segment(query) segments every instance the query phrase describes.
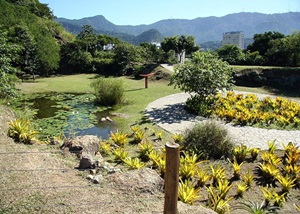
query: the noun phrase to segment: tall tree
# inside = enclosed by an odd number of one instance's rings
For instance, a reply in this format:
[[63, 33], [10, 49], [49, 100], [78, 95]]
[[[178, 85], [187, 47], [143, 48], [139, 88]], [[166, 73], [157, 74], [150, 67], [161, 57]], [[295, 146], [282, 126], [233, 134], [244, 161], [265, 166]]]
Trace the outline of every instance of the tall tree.
[[183, 62], [184, 60], [184, 55], [187, 54], [191, 54], [191, 53], [196, 51], [200, 49], [199, 48], [196, 44], [195, 46], [195, 38], [192, 36], [188, 36], [182, 35], [179, 37], [177, 36], [167, 37], [162, 41], [161, 46], [162, 50], [166, 51], [164, 52], [168, 52], [171, 50], [176, 51], [174, 52], [178, 55], [179, 61], [179, 62]]
[[242, 51], [238, 46], [234, 45], [223, 45], [221, 48], [217, 49], [217, 52], [220, 58], [232, 65], [234, 65], [238, 64], [244, 59], [244, 55]]
[[0, 27], [0, 98], [4, 98], [14, 96], [18, 95], [17, 94], [17, 90], [15, 86], [17, 79], [16, 74], [17, 70], [12, 66], [12, 62], [16, 56], [16, 55], [18, 51], [18, 47], [9, 43], [8, 42], [7, 32], [6, 32]]

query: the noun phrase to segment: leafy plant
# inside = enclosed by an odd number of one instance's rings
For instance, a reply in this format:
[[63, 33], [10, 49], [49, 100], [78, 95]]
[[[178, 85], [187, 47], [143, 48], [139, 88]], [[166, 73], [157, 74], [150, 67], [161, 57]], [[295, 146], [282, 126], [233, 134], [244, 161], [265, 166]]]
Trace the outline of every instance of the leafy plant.
[[101, 77], [96, 79], [91, 83], [91, 87], [94, 89], [96, 97], [95, 101], [100, 104], [106, 106], [111, 106], [122, 103], [124, 100], [125, 93], [123, 81], [121, 79], [113, 78], [105, 78]]
[[123, 149], [125, 148], [119, 147], [113, 150], [113, 154], [115, 155], [115, 161], [120, 162], [124, 162], [122, 161], [128, 157], [128, 152], [127, 152]]
[[282, 192], [284, 193], [288, 193], [292, 187], [293, 188], [295, 185], [295, 183], [296, 179], [288, 176], [289, 175], [283, 176], [280, 174], [278, 174], [276, 178], [277, 180], [280, 184], [282, 188]]
[[267, 163], [259, 163], [258, 168], [260, 172], [261, 177], [263, 177], [263, 178], [266, 183], [270, 183], [274, 184], [275, 180], [277, 176], [280, 171], [275, 165]]
[[294, 204], [294, 205], [296, 209], [296, 210], [300, 212], [300, 205], [298, 205]]
[[259, 153], [261, 149], [259, 148], [252, 148], [249, 150], [251, 157], [252, 161], [256, 160]]
[[254, 181], [254, 177], [249, 168], [247, 172], [243, 177], [242, 175], [242, 179], [247, 186], [250, 187]]
[[212, 165], [210, 165], [211, 171], [211, 176], [213, 180], [213, 186], [215, 186], [218, 182], [219, 180], [223, 180], [225, 177], [225, 168], [223, 167], [219, 164], [218, 164], [214, 166]]
[[143, 130], [139, 130], [137, 131], [133, 134], [134, 142], [139, 143], [144, 139], [145, 133]]
[[192, 205], [194, 201], [200, 197], [199, 192], [200, 194], [200, 189], [198, 188], [195, 189], [193, 185], [191, 184], [190, 180], [186, 180], [184, 181], [180, 181], [178, 189], [178, 196], [179, 200], [185, 203]]
[[127, 134], [123, 134], [122, 131], [116, 130], [118, 131], [114, 133], [112, 132], [111, 131], [110, 138], [113, 142], [119, 146], [123, 147], [125, 145], [129, 142], [128, 137], [128, 135]]
[[282, 161], [280, 157], [276, 156], [274, 153], [268, 152], [263, 152], [261, 155], [261, 157], [263, 161], [263, 163], [270, 164], [276, 166], [280, 164], [281, 164]]
[[246, 157], [249, 153], [249, 149], [246, 145], [242, 144], [241, 144], [238, 146], [234, 147], [233, 151], [233, 155], [235, 158], [237, 163], [239, 164], [243, 162], [244, 160], [245, 162]]
[[219, 214], [231, 213], [230, 212], [230, 208], [229, 203], [233, 198], [234, 197], [229, 197], [229, 198], [225, 200], [221, 198], [218, 192], [214, 187], [210, 186], [211, 187], [206, 188], [208, 192], [208, 207], [215, 211]]
[[166, 168], [166, 161], [165, 154], [163, 153], [159, 154], [157, 151], [153, 150], [149, 153], [149, 157], [151, 161], [152, 161], [154, 166], [158, 168], [162, 176], [163, 175], [164, 175]]
[[145, 141], [138, 144], [139, 152], [139, 157], [144, 161], [148, 161], [149, 159], [149, 155], [153, 150], [153, 144], [146, 139], [145, 140]]
[[175, 143], [181, 144], [183, 141], [184, 140], [183, 135], [179, 134], [173, 134], [172, 137]]
[[272, 214], [277, 212], [275, 211], [279, 209], [279, 208], [275, 206], [266, 206], [264, 202], [260, 203], [252, 201], [246, 201], [244, 202], [240, 202], [240, 205], [236, 206], [235, 206], [234, 210], [242, 210], [250, 214]]
[[268, 146], [268, 151], [271, 153], [275, 153], [273, 152], [277, 149], [276, 140], [272, 141], [269, 141], [267, 142]]
[[243, 193], [250, 187], [248, 185], [242, 182], [239, 182], [237, 185], [237, 196], [239, 197], [243, 197]]
[[222, 157], [230, 157], [232, 154], [233, 145], [226, 129], [221, 125], [214, 121], [210, 121], [202, 124], [198, 124], [194, 126], [191, 130], [186, 131], [184, 135], [184, 139], [183, 146], [185, 150], [190, 151], [194, 151], [197, 155], [202, 155], [204, 159], [209, 159], [211, 158], [218, 159]]
[[244, 162], [238, 163], [234, 155], [234, 160], [232, 163], [229, 159], [229, 163], [230, 162], [232, 166], [234, 171], [233, 178], [237, 179], [241, 178], [240, 177], [241, 166], [242, 166]]
[[31, 125], [29, 120], [21, 119], [17, 119], [15, 120], [10, 122], [9, 126], [8, 135], [8, 136], [12, 138], [17, 142], [28, 144], [30, 144], [34, 141], [36, 141], [36, 140], [35, 136], [39, 133], [36, 131], [32, 130]]
[[109, 155], [112, 149], [111, 144], [107, 142], [101, 142], [100, 145], [100, 151], [107, 155]]
[[124, 159], [122, 159], [125, 164], [129, 166], [129, 169], [139, 169], [145, 166], [145, 163], [141, 162], [142, 161], [138, 158], [134, 158], [128, 157]]
[[221, 179], [223, 180], [218, 180], [216, 187], [217, 192], [218, 190], [219, 196], [221, 199], [225, 199], [230, 190], [233, 186], [233, 182], [231, 185], [227, 179]]
[[197, 185], [195, 186], [199, 187], [203, 187], [206, 183], [211, 177], [211, 175], [206, 171], [202, 169], [198, 169], [196, 173], [196, 177]]

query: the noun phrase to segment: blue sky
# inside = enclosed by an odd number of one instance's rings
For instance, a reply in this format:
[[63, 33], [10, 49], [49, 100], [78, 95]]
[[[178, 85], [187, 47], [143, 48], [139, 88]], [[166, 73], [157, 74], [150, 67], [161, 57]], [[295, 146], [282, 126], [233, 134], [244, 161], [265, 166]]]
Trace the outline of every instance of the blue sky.
[[103, 15], [108, 20], [117, 25], [129, 25], [150, 24], [163, 19], [192, 19], [200, 17], [216, 16], [218, 17], [233, 13], [244, 12], [256, 12], [268, 14], [291, 12], [300, 12], [300, 0], [40, 0], [41, 3], [46, 3], [52, 9], [55, 16], [71, 19], [77, 19], [99, 15]]

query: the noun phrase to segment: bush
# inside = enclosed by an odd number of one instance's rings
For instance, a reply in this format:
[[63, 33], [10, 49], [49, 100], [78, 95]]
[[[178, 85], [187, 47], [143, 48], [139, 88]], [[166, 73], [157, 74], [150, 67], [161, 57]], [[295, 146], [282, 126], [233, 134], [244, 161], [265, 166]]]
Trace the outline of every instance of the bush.
[[123, 81], [121, 79], [100, 77], [95, 80], [91, 83], [91, 87], [94, 88], [95, 93], [96, 97], [95, 102], [99, 103], [101, 105], [107, 106], [111, 106], [122, 103], [125, 94]]
[[210, 121], [202, 124], [198, 124], [194, 126], [191, 130], [186, 131], [184, 136], [184, 140], [183, 145], [186, 150], [190, 151], [202, 156], [204, 158], [208, 159], [212, 158], [214, 159], [218, 159], [222, 157], [232, 157], [233, 145], [226, 129], [219, 124], [214, 121]]

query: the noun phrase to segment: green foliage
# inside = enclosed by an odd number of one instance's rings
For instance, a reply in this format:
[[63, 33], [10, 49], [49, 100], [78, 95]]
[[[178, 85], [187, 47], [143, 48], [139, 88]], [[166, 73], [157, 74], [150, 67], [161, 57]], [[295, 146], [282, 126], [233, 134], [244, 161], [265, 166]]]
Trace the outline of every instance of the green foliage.
[[233, 148], [233, 144], [228, 134], [226, 129], [215, 121], [207, 122], [195, 125], [191, 130], [187, 130], [184, 136], [183, 146], [185, 150], [192, 151], [199, 155], [202, 155], [203, 158], [207, 159], [211, 158], [218, 159], [222, 157], [231, 157]]
[[178, 192], [178, 196], [179, 200], [185, 203], [192, 205], [194, 201], [200, 197], [199, 192], [200, 194], [200, 190], [198, 187], [196, 190], [189, 180], [184, 180], [186, 181], [182, 181], [179, 183]]
[[141, 162], [142, 161], [138, 158], [134, 158], [128, 157], [124, 159], [123, 158], [123, 162], [127, 165], [128, 165], [129, 169], [139, 169], [145, 166], [145, 163]]
[[216, 50], [220, 58], [232, 65], [240, 64], [238, 63], [243, 60], [244, 56], [244, 55], [242, 51], [238, 46], [234, 45], [223, 45], [222, 47]]
[[15, 85], [17, 81], [16, 74], [16, 70], [12, 65], [13, 60], [16, 56], [18, 49], [15, 45], [8, 43], [7, 34], [6, 32], [2, 30], [0, 25], [0, 98], [5, 98], [18, 95], [17, 94], [17, 90], [15, 86]]
[[247, 201], [243, 202], [240, 202], [238, 206], [235, 206], [234, 210], [241, 210], [250, 214], [269, 214], [276, 213], [276, 212], [278, 209], [278, 207], [274, 206], [266, 206], [264, 202], [260, 203], [259, 203], [252, 201]]
[[243, 163], [241, 162], [245, 161], [246, 157], [247, 156], [249, 152], [249, 148], [245, 145], [244, 144], [240, 144], [239, 146], [234, 147], [233, 151], [233, 155], [237, 163]]
[[117, 132], [113, 133], [115, 132], [111, 132], [110, 137], [111, 140], [117, 145], [123, 147], [128, 143], [129, 139], [128, 140], [128, 135], [121, 132], [122, 131], [117, 130]]
[[123, 81], [121, 79], [100, 77], [96, 79], [91, 83], [91, 87], [94, 89], [96, 97], [95, 101], [100, 104], [106, 106], [111, 106], [122, 103], [124, 100], [124, 96], [125, 94]]
[[181, 35], [180, 37], [176, 36], [168, 37], [164, 38], [164, 39], [161, 43], [161, 49], [166, 53], [167, 53], [171, 50], [173, 50], [179, 57], [179, 62], [180, 62], [184, 61], [183, 56], [184, 52], [186, 52], [186, 54], [191, 54], [191, 53], [196, 51], [199, 50], [199, 47], [195, 45], [195, 40], [193, 36], [189, 36]]
[[9, 126], [8, 135], [8, 136], [12, 138], [17, 142], [27, 144], [31, 144], [36, 140], [35, 136], [39, 133], [35, 131], [34, 131], [29, 120], [20, 119], [16, 119], [16, 120], [10, 122]]
[[[231, 81], [232, 79], [232, 71], [228, 64], [228, 63], [222, 61], [212, 54], [208, 52], [195, 52], [192, 57], [192, 60], [180, 65], [176, 68], [171, 80], [170, 84], [174, 84], [176, 88], [177, 86], [182, 90], [191, 94], [191, 98], [189, 100], [194, 104], [190, 105], [192, 111], [198, 113], [206, 113], [208, 109], [211, 109], [214, 102], [215, 101], [211, 99], [220, 91], [218, 90], [230, 89], [232, 85]], [[205, 109], [200, 111], [200, 107]], [[202, 104], [205, 107], [201, 107]]]

